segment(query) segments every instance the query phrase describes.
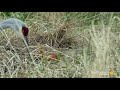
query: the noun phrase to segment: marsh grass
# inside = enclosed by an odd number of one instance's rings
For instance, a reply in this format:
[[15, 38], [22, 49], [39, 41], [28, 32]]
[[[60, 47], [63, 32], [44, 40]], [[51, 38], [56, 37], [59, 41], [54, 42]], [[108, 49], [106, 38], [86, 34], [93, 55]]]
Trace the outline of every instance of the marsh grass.
[[[27, 49], [22, 39], [18, 37], [17, 36], [12, 30], [8, 29], [9, 30], [4, 30], [4, 32], [0, 32], [0, 77], [3, 78], [61, 78], [59, 77], [66, 78], [102, 78], [116, 77], [119, 78], [120, 76], [120, 55], [119, 57], [120, 51], [119, 52], [120, 48], [119, 42], [120, 34], [119, 30], [120, 26], [120, 17], [119, 19], [120, 14], [119, 12], [115, 13], [111, 12], [1, 12], [0, 15], [0, 20], [3, 20], [12, 17], [20, 19], [24, 21], [28, 25], [30, 29], [29, 38], [29, 52], [27, 52]], [[50, 60], [48, 62], [48, 57], [50, 52], [55, 52], [58, 56], [58, 60], [54, 61]], [[111, 69], [115, 70], [114, 71], [113, 76], [109, 75], [109, 70]], [[32, 57], [32, 61], [30, 55], [29, 57], [29, 53]]]

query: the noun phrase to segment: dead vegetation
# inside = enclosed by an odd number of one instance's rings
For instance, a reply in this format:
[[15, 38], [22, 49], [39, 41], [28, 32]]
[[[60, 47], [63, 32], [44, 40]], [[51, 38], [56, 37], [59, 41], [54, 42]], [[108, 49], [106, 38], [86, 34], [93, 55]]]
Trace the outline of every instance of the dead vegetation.
[[[108, 14], [109, 13], [87, 13], [89, 12], [84, 13], [80, 13], [76, 12], [74, 13], [60, 12], [62, 13], [56, 12], [35, 12], [37, 13], [30, 12], [32, 13], [28, 13], [28, 15], [25, 21], [28, 25], [30, 29], [29, 37], [29, 48], [30, 52], [28, 52], [22, 39], [16, 36], [15, 33], [6, 30], [7, 37], [6, 35], [5, 37], [3, 33], [0, 33], [0, 68], [0, 77], [21, 77], [23, 78], [28, 77], [26, 78], [33, 77], [41, 77], [39, 78], [46, 77], [66, 77], [66, 78], [70, 77], [74, 78], [75, 77], [113, 77], [109, 75], [114, 75], [112, 76], [117, 77], [120, 75], [119, 68], [119, 61], [120, 63], [119, 56], [119, 24], [118, 21], [114, 22], [114, 17], [112, 17], [112, 13]], [[112, 21], [104, 19], [107, 17], [107, 19], [111, 19]], [[32, 59], [31, 60], [30, 54], [34, 58]], [[109, 67], [111, 71], [109, 72]], [[104, 71], [107, 69], [108, 71]], [[101, 71], [99, 72], [96, 71]]]

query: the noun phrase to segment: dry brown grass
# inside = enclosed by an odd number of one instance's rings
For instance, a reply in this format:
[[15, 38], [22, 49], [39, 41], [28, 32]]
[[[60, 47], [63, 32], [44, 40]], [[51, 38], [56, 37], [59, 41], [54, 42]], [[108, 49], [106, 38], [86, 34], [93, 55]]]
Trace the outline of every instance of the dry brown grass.
[[[32, 13], [34, 12], [30, 12], [24, 15], [26, 15], [25, 21], [28, 25], [30, 29], [29, 38], [29, 48], [30, 52], [28, 52], [26, 47], [24, 43], [21, 38], [17, 37], [15, 33], [10, 30], [5, 30], [7, 35], [6, 38], [1, 32], [0, 39], [0, 77], [3, 78], [3, 77], [7, 78], [11, 77], [11, 78], [15, 77], [16, 78], [34, 78], [32, 77], [39, 78], [49, 78], [56, 77], [54, 78], [67, 77], [65, 78], [73, 77], [71, 78], [78, 77], [106, 77], [104, 78], [112, 77], [119, 77], [120, 72], [119, 71], [119, 61], [120, 63], [119, 56], [119, 36], [119, 17], [114, 17], [112, 12], [109, 16], [108, 14], [110, 13], [103, 13], [95, 14], [88, 16], [90, 13], [86, 12], [82, 13], [76, 13], [78, 12], [67, 14], [64, 12], [40, 12]], [[57, 55], [57, 59], [53, 60], [51, 59], [50, 61], [50, 57], [51, 53], [55, 53]], [[109, 76], [109, 70], [113, 70], [111, 73], [115, 71], [113, 76]], [[103, 19], [101, 18], [106, 18], [107, 16], [107, 20]], [[102, 19], [96, 23], [95, 22], [100, 19]], [[33, 58], [32, 60], [30, 56], [30, 54]], [[16, 18], [16, 14], [12, 14], [15, 16]], [[91, 22], [90, 24], [87, 22]], [[0, 19], [3, 18], [2, 16]]]

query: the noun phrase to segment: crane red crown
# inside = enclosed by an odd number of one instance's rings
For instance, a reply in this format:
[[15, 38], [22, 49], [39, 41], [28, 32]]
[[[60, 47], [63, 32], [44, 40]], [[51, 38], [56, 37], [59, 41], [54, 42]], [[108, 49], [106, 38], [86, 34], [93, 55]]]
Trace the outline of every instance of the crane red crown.
[[24, 36], [27, 36], [29, 32], [29, 29], [26, 27], [22, 27], [22, 32]]

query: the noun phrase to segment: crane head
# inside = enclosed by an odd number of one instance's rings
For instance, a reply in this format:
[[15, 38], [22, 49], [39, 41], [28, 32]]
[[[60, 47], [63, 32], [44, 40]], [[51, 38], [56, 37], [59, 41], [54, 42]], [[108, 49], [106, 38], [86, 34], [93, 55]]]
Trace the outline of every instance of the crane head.
[[28, 37], [29, 29], [28, 28], [24, 26], [23, 28], [22, 26], [22, 33], [24, 37], [25, 41], [26, 39], [27, 45], [28, 43]]

